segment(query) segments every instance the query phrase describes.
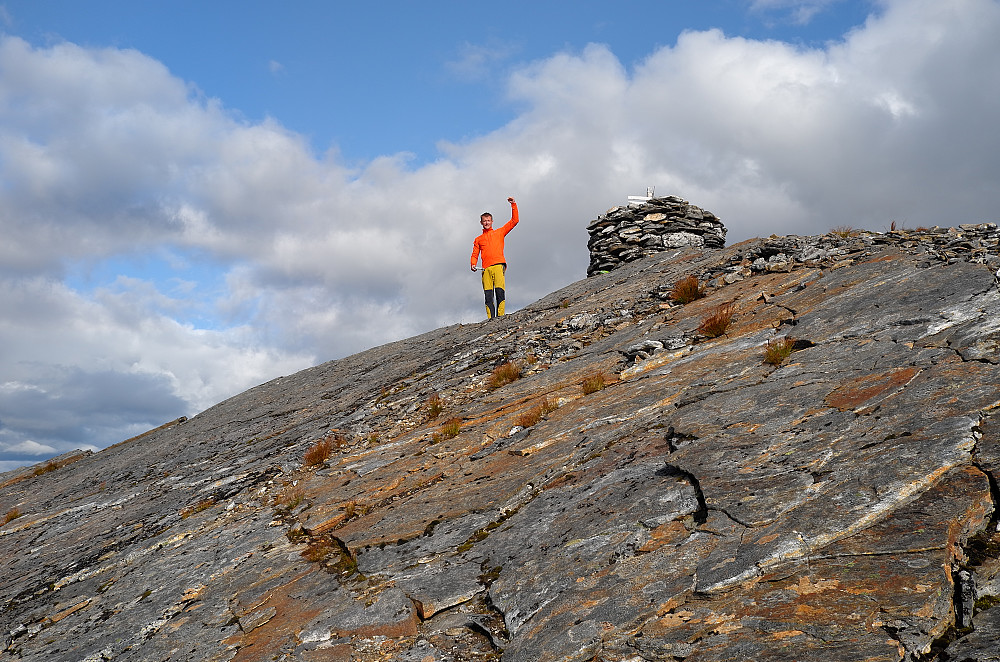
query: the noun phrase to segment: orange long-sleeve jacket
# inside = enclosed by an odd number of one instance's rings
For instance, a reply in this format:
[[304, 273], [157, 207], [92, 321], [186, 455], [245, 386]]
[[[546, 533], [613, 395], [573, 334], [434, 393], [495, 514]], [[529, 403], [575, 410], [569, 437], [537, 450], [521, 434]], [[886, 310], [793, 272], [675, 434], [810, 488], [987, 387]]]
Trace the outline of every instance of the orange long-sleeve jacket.
[[495, 264], [506, 263], [503, 251], [505, 237], [519, 222], [517, 203], [511, 203], [512, 218], [499, 229], [484, 230], [474, 241], [473, 249], [471, 257], [471, 267], [475, 267], [480, 255], [482, 255], [482, 265], [484, 269]]

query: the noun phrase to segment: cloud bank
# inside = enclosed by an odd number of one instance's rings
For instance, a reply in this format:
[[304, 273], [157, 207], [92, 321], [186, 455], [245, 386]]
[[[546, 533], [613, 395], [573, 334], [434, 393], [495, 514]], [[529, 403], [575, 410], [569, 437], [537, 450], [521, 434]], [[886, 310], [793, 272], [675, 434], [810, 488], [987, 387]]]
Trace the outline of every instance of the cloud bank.
[[[874, 229], [997, 221], [995, 186], [1000, 174], [1000, 96], [1000, 4], [994, 0], [892, 0], [857, 29], [821, 49], [729, 37], [717, 31], [688, 32], [628, 69], [601, 44], [553, 56], [516, 71], [507, 81], [508, 101], [518, 114], [509, 124], [463, 142], [440, 141], [438, 159], [415, 167], [411, 154], [387, 154], [359, 166], [341, 163], [335, 149], [317, 155], [305, 138], [281, 127], [280, 118], [251, 124], [141, 52], [60, 44], [40, 48], [12, 36], [0, 40], [0, 470], [76, 447], [101, 448], [178, 416], [189, 415], [268, 378], [442, 325], [483, 318], [478, 280], [466, 265], [483, 210], [506, 222], [508, 194], [518, 198], [523, 223], [507, 238], [509, 308], [515, 309], [586, 274], [586, 222], [648, 186], [684, 197], [722, 217], [732, 241], [773, 233], [815, 234], [843, 224]], [[115, 260], [150, 258], [159, 268], [86, 287], [73, 278]]]

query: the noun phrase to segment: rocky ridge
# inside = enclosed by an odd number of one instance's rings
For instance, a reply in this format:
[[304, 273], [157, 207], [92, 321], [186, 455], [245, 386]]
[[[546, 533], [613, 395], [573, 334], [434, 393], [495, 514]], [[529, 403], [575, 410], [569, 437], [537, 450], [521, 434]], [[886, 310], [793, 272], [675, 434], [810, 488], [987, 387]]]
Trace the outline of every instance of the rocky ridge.
[[[770, 237], [715, 250], [686, 248], [663, 251], [573, 284], [501, 319], [440, 329], [269, 382], [205, 411], [96, 453], [71, 454], [29, 470], [0, 474], [1, 641], [3, 659], [20, 660], [686, 660], [995, 660], [1000, 623], [1000, 543], [996, 511], [1000, 465], [1000, 295], [996, 283], [998, 230], [989, 224], [876, 233], [846, 230], [817, 237]], [[682, 305], [671, 298], [674, 285], [689, 275], [706, 285], [705, 297]], [[719, 336], [705, 322], [723, 311], [732, 317]], [[770, 364], [764, 353], [781, 343], [791, 354]]]

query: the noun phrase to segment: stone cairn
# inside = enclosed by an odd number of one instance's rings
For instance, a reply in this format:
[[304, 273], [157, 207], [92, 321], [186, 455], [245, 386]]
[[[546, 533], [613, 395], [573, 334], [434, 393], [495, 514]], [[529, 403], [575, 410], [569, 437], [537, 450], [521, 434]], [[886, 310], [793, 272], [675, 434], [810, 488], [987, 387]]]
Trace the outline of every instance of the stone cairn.
[[666, 250], [684, 247], [724, 248], [727, 229], [715, 215], [674, 196], [649, 198], [645, 203], [614, 207], [598, 217], [588, 225], [590, 262], [587, 272], [588, 276], [609, 271], [623, 264]]

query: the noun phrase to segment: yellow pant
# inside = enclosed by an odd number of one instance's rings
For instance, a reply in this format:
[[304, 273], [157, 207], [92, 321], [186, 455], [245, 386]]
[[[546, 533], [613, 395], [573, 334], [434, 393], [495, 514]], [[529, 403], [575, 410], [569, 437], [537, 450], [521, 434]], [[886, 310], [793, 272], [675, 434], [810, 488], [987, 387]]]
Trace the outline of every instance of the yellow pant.
[[484, 268], [482, 272], [482, 281], [485, 294], [485, 303], [488, 317], [492, 318], [500, 315], [504, 315], [505, 307], [505, 282], [504, 277], [506, 264], [501, 263]]

